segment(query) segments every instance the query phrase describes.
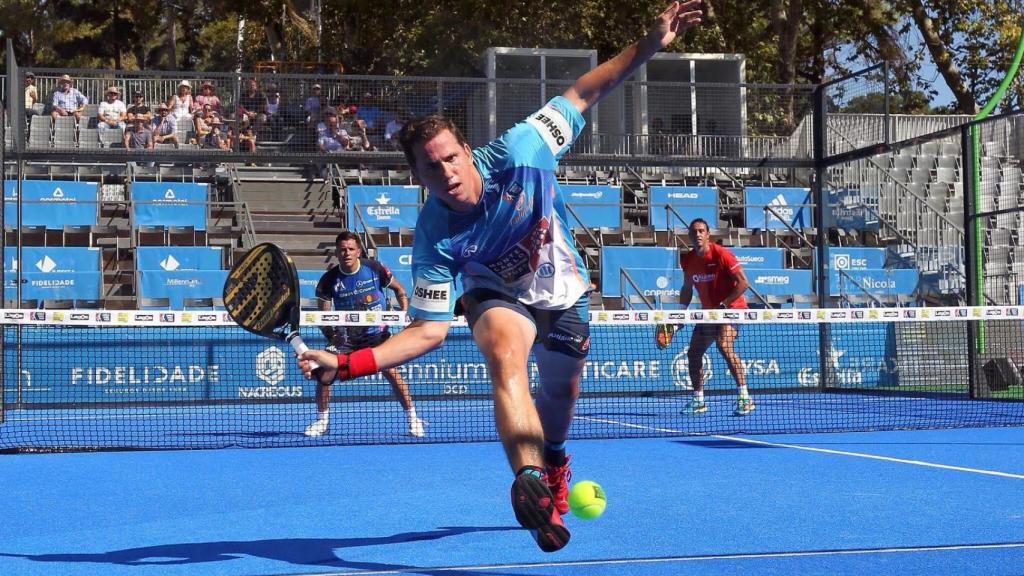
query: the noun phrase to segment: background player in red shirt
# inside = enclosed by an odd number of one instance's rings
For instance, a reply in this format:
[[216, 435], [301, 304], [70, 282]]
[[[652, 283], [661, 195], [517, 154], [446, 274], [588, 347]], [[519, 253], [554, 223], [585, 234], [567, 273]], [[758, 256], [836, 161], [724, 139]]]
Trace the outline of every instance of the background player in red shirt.
[[[685, 309], [690, 305], [695, 287], [703, 309], [745, 309], [747, 306], [743, 295], [749, 284], [740, 264], [732, 251], [711, 241], [709, 227], [706, 221], [698, 218], [690, 222], [688, 233], [693, 248], [681, 256], [680, 265], [683, 271], [684, 280], [679, 299], [680, 305]], [[703, 356], [714, 341], [727, 363], [738, 388], [738, 397], [734, 411], [736, 415], [744, 416], [750, 413], [755, 407], [747, 389], [744, 369], [741, 359], [734, 349], [734, 342], [738, 332], [738, 326], [731, 324], [697, 324], [694, 329], [688, 348], [688, 368], [694, 396], [682, 412], [689, 414], [698, 414], [706, 412], [708, 408], [704, 400]], [[666, 347], [671, 339], [671, 333], [660, 329], [657, 336], [659, 346]]]

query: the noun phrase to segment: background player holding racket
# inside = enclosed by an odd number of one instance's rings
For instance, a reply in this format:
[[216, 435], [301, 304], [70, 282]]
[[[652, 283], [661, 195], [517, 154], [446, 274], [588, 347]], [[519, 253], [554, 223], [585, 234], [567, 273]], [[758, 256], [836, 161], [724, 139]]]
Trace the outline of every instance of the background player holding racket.
[[[385, 289], [392, 290], [401, 310], [408, 310], [408, 298], [404, 288], [387, 267], [375, 260], [363, 257], [364, 250], [359, 236], [350, 231], [344, 231], [336, 236], [334, 252], [339, 264], [330, 268], [322, 275], [315, 290], [320, 310], [333, 310], [380, 311], [387, 309]], [[327, 351], [333, 354], [350, 354], [357, 350], [381, 344], [391, 336], [386, 325], [374, 326], [350, 326], [339, 329], [331, 326], [321, 326], [321, 330], [328, 341]], [[406, 413], [409, 434], [421, 438], [425, 433], [423, 423], [418, 417], [407, 385], [396, 369], [383, 369], [383, 374]], [[323, 435], [329, 430], [331, 382], [318, 382], [316, 394], [317, 418], [305, 429], [305, 435], [314, 437]]]
[[[465, 291], [462, 298], [475, 342], [485, 358], [492, 380], [496, 428], [515, 476], [512, 488], [512, 503], [518, 523], [532, 532], [542, 551], [559, 550], [570, 540], [561, 516], [567, 511], [569, 468], [564, 445], [572, 419], [581, 373], [589, 348], [588, 273], [574, 245], [555, 173], [557, 162], [583, 130], [583, 114], [682, 31], [700, 22], [699, 0], [672, 3], [653, 21], [645, 37], [579, 78], [572, 87], [489, 144], [472, 151], [456, 125], [443, 117], [429, 116], [406, 123], [399, 140], [413, 173], [430, 192], [417, 222], [413, 253], [414, 285], [410, 313], [414, 322], [379, 347], [336, 356], [320, 351], [304, 352], [298, 362], [308, 377], [310, 359], [324, 366], [321, 382], [336, 375], [348, 379], [398, 365], [443, 345], [454, 309], [454, 278], [461, 274]], [[532, 348], [541, 378], [535, 404], [530, 392], [527, 363]]]
[[[741, 266], [732, 251], [711, 241], [709, 226], [705, 220], [698, 218], [691, 221], [688, 228], [692, 249], [679, 257], [684, 279], [679, 298], [680, 306], [685, 309], [690, 305], [695, 287], [704, 309], [747, 309], [744, 293], [750, 285]], [[736, 415], [744, 416], [750, 413], [755, 407], [747, 389], [744, 369], [741, 359], [734, 349], [734, 343], [738, 333], [737, 324], [707, 324], [695, 325], [688, 348], [688, 369], [694, 396], [684, 409], [683, 413], [698, 414], [708, 411], [704, 396], [703, 367], [703, 356], [712, 343], [716, 343], [738, 387], [738, 396], [734, 411]], [[677, 325], [658, 325], [656, 337], [659, 348], [667, 348]]]

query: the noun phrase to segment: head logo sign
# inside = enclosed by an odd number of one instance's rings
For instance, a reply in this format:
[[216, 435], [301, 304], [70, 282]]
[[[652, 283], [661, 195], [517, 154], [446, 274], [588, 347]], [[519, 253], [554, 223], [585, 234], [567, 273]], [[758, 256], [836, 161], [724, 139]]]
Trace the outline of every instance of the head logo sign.
[[256, 374], [258, 378], [269, 385], [274, 385], [280, 382], [284, 379], [285, 369], [285, 355], [283, 351], [276, 347], [269, 347], [256, 356]]
[[[688, 349], [684, 349], [673, 358], [671, 366], [671, 373], [674, 386], [689, 390], [693, 388], [689, 373], [688, 360]], [[711, 359], [706, 352], [702, 359], [702, 366], [703, 378], [705, 385], [712, 379], [713, 373]]]

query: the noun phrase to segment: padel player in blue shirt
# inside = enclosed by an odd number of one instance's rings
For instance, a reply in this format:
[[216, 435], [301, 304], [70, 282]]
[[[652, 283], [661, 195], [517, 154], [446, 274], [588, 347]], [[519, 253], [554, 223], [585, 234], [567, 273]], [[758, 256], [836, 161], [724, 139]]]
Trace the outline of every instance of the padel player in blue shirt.
[[[588, 273], [574, 247], [555, 173], [557, 162], [582, 130], [584, 113], [681, 32], [701, 21], [700, 1], [673, 2], [652, 23], [645, 37], [579, 78], [571, 88], [494, 141], [473, 151], [452, 121], [435, 115], [417, 119], [404, 126], [399, 138], [414, 175], [427, 188], [430, 196], [418, 219], [413, 252], [414, 287], [409, 312], [414, 321], [381, 346], [336, 356], [320, 351], [303, 352], [298, 364], [310, 378], [310, 359], [325, 367], [321, 379], [354, 378], [401, 364], [443, 345], [454, 308], [454, 278], [461, 274], [464, 288], [463, 302], [475, 341], [487, 363], [492, 380], [496, 428], [515, 476], [512, 487], [512, 504], [518, 523], [532, 532], [541, 550], [550, 552], [564, 547], [570, 535], [560, 516], [568, 510], [566, 499], [569, 472], [564, 447], [589, 346], [587, 294], [589, 287]], [[532, 348], [541, 378], [536, 403], [531, 395], [526, 364]]]
[[[375, 260], [363, 257], [364, 250], [358, 235], [346, 230], [337, 235], [335, 242], [335, 255], [339, 264], [328, 269], [321, 277], [316, 288], [319, 309], [345, 311], [382, 311], [387, 309], [386, 288], [393, 291], [401, 309], [407, 310], [408, 299], [404, 288], [386, 266]], [[388, 327], [383, 325], [337, 327], [324, 325], [320, 327], [329, 344], [326, 350], [336, 355], [340, 353], [350, 354], [360, 349], [379, 345], [390, 337]], [[397, 370], [392, 368], [381, 370], [406, 414], [409, 435], [422, 438], [425, 434], [423, 423], [418, 417], [406, 383]], [[317, 417], [305, 430], [305, 436], [318, 437], [328, 432], [329, 424], [331, 382], [318, 382], [316, 392]]]

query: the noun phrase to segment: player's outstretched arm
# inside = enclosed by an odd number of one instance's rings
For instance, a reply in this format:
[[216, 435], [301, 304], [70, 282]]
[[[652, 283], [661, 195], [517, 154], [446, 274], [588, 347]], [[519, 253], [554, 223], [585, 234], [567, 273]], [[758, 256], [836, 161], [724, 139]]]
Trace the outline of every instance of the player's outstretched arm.
[[416, 319], [404, 329], [377, 347], [359, 350], [350, 354], [334, 355], [326, 351], [308, 350], [298, 357], [298, 365], [307, 379], [312, 378], [310, 360], [324, 368], [319, 379], [321, 383], [330, 384], [336, 377], [344, 380], [372, 374], [382, 370], [400, 365], [439, 347], [444, 342], [449, 326], [449, 321], [430, 321]]
[[700, 0], [687, 0], [682, 2], [672, 1], [650, 26], [645, 37], [631, 45], [614, 57], [589, 71], [577, 80], [563, 95], [567, 99], [582, 113], [595, 104], [627, 78], [633, 71], [674, 40], [678, 34], [701, 22]]

